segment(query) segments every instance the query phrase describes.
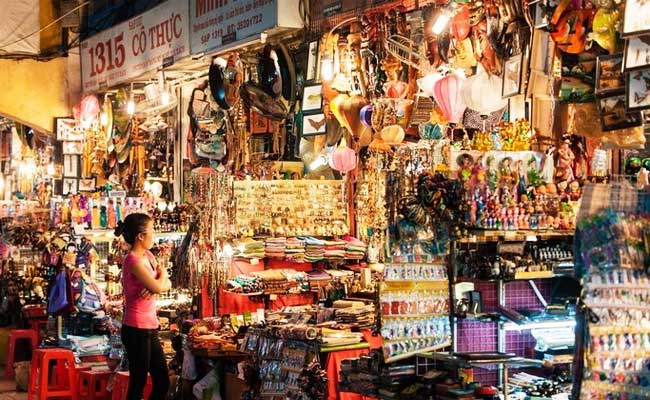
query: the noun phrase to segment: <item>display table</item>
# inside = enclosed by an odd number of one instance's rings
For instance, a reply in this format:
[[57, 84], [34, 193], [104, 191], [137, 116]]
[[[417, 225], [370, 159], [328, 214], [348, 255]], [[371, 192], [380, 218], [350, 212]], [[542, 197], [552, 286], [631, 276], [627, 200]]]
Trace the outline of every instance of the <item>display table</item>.
[[[371, 331], [367, 330], [362, 331], [367, 346], [364, 348], [357, 348], [336, 350], [323, 352], [324, 367], [329, 378], [328, 385], [328, 400], [376, 400], [375, 398], [347, 392], [339, 392], [338, 389], [339, 376], [342, 360], [359, 357], [366, 354], [371, 350], [381, 348], [382, 340], [380, 336], [373, 336]], [[354, 346], [340, 346], [349, 348]]]

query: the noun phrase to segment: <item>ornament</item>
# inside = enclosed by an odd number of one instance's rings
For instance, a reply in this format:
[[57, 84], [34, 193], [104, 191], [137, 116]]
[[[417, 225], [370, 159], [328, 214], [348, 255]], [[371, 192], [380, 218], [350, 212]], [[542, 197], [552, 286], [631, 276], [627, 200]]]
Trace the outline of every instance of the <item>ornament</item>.
[[350, 148], [345, 144], [345, 140], [343, 140], [339, 148], [334, 151], [330, 157], [329, 164], [331, 168], [338, 171], [342, 173], [346, 173], [352, 170], [356, 167], [357, 157], [355, 151]]
[[434, 87], [434, 97], [436, 102], [440, 107], [447, 120], [452, 123], [456, 123], [461, 122], [466, 106], [461, 97], [461, 86], [464, 79], [455, 73], [451, 73], [435, 82]]
[[488, 76], [481, 64], [478, 65], [476, 74], [468, 78], [462, 83], [461, 94], [462, 99], [468, 108], [477, 111], [482, 115], [487, 115], [491, 113], [504, 108], [507, 104], [507, 99], [502, 99], [501, 92], [502, 80], [496, 75]]

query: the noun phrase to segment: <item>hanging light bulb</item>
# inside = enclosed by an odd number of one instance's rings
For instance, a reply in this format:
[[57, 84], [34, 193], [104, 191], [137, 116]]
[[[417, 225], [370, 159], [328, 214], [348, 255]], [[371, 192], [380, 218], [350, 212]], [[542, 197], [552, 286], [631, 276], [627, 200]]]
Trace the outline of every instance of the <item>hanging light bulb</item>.
[[319, 155], [315, 160], [310, 163], [309, 168], [312, 172], [324, 166], [328, 163], [328, 158], [324, 155]]
[[103, 111], [100, 115], [100, 123], [102, 126], [106, 126], [108, 123], [108, 117], [106, 113], [104, 112]]
[[440, 35], [448, 25], [451, 19], [451, 13], [446, 9], [445, 8], [440, 14], [435, 21], [432, 27], [432, 32], [436, 35]]
[[131, 97], [127, 103], [127, 112], [129, 115], [133, 115], [135, 112], [135, 103], [133, 99]]
[[324, 54], [322, 59], [321, 70], [321, 77], [323, 81], [331, 81], [333, 78], [333, 61], [328, 54]]

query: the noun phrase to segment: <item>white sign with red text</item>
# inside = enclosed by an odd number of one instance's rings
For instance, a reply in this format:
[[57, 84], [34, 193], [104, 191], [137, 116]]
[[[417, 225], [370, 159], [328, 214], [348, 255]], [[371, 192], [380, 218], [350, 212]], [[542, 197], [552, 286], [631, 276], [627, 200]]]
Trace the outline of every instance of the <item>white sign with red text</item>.
[[140, 15], [97, 34], [81, 42], [80, 50], [82, 73], [82, 86], [84, 92], [92, 92], [128, 81], [133, 78], [189, 55], [189, 33], [188, 24], [189, 20], [187, 0], [168, 0], [162, 4]]
[[277, 27], [303, 27], [299, 15], [298, 1], [294, 0], [190, 0], [190, 20], [191, 50], [192, 54], [215, 52], [259, 37], [262, 32]]

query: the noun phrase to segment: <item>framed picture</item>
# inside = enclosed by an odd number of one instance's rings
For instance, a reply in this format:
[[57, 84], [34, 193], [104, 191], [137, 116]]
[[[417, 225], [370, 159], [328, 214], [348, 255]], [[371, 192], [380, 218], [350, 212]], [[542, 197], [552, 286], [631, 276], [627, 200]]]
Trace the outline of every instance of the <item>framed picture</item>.
[[626, 37], [637, 36], [643, 34], [650, 33], [650, 3], [646, 0], [626, 0], [623, 21], [622, 37]]
[[302, 137], [321, 135], [327, 133], [327, 127], [326, 118], [324, 113], [317, 113], [319, 114], [303, 115], [302, 128]]
[[598, 99], [598, 103], [602, 126], [602, 131], [608, 131], [627, 128], [642, 125], [642, 117], [640, 112], [636, 112], [628, 113], [625, 107], [625, 101], [626, 93], [609, 96]]
[[84, 142], [74, 141], [64, 141], [63, 143], [62, 150], [63, 154], [74, 154], [79, 155], [83, 154], [85, 144]]
[[307, 68], [306, 66], [305, 81], [313, 81], [318, 79], [319, 59], [319, 41], [314, 41], [309, 43], [308, 49]]
[[626, 40], [624, 59], [624, 70], [627, 71], [646, 68], [650, 67], [650, 35], [643, 35], [645, 36], [632, 37]]
[[269, 120], [252, 110], [251, 109], [250, 115], [251, 134], [265, 134], [269, 132]]
[[625, 81], [622, 69], [623, 58], [623, 54], [613, 54], [615, 55], [600, 56], [597, 58], [596, 67], [596, 73], [595, 94], [600, 95], [621, 92], [625, 89]]
[[549, 24], [549, 15], [546, 10], [548, 9], [548, 5], [546, 0], [533, 0], [528, 3], [528, 7], [530, 8], [530, 14], [534, 23], [534, 27], [539, 29], [546, 28]]
[[62, 194], [64, 195], [73, 194], [77, 194], [78, 192], [78, 179], [76, 178], [63, 178], [62, 190]]
[[55, 125], [56, 139], [62, 141], [83, 141], [85, 136], [85, 131], [82, 127], [78, 125], [76, 120], [71, 117], [67, 117], [63, 118], [55, 118]]
[[87, 178], [79, 179], [78, 184], [78, 191], [81, 192], [91, 192], [95, 191], [96, 187], [96, 178], [92, 177], [94, 178]]
[[481, 292], [479, 291], [473, 291], [469, 292], [469, 301], [470, 303], [469, 308], [469, 312], [472, 314], [478, 314], [482, 313], [482, 303]]
[[639, 70], [628, 73], [628, 76], [626, 88], [626, 109], [629, 111], [637, 111], [650, 108], [650, 69], [643, 70]]
[[319, 85], [305, 86], [303, 90], [302, 103], [302, 111], [307, 113], [315, 111], [320, 111], [322, 108], [322, 85], [318, 84]]
[[520, 54], [507, 59], [504, 64], [502, 91], [502, 97], [505, 98], [514, 96], [520, 93], [522, 72], [522, 55]]
[[79, 176], [79, 155], [64, 155], [63, 162], [63, 176], [66, 177], [75, 177], [75, 178]]

